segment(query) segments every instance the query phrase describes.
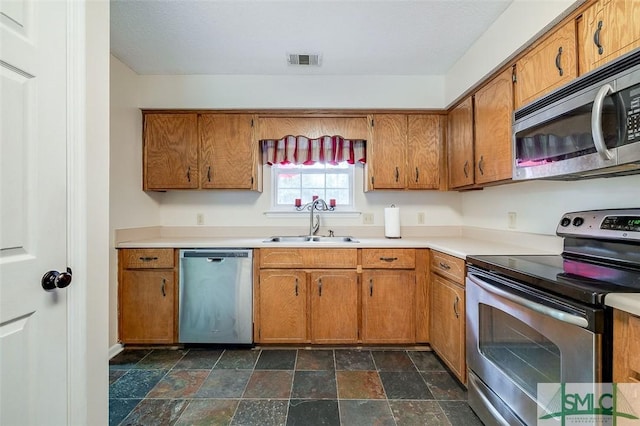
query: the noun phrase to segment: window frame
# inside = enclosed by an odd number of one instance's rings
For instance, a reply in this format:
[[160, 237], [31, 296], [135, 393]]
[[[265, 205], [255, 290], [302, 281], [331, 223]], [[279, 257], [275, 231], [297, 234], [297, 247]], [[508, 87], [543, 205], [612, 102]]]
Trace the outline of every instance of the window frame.
[[[291, 168], [287, 169], [278, 167], [280, 166], [275, 164], [271, 168], [271, 191], [270, 212], [292, 212], [296, 213], [300, 212], [309, 212], [306, 210], [300, 211], [296, 209], [293, 199], [290, 205], [286, 205], [278, 204], [278, 176], [281, 171], [292, 170]], [[351, 212], [355, 212], [355, 173], [356, 165], [344, 163], [348, 166], [337, 174], [347, 174], [349, 182], [349, 204], [338, 204], [333, 212], [326, 212], [328, 213]], [[317, 173], [322, 170], [326, 176], [328, 168], [321, 169], [303, 165], [299, 165], [293, 170], [299, 170], [301, 174], [306, 174]], [[325, 199], [326, 202], [329, 203], [329, 199]], [[325, 181], [325, 192], [326, 190], [326, 179]], [[303, 205], [306, 203], [303, 199]]]

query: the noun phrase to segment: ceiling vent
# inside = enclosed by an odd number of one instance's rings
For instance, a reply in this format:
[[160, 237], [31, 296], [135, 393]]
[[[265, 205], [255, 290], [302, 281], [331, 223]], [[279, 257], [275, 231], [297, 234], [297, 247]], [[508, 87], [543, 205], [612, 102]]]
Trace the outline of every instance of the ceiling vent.
[[317, 54], [287, 54], [287, 61], [289, 65], [302, 66], [320, 66], [321, 55]]

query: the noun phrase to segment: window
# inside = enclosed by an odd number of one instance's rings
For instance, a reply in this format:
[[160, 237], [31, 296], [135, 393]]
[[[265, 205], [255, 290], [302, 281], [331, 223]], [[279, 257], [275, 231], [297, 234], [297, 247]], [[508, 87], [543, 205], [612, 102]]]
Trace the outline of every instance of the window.
[[273, 195], [272, 209], [282, 211], [295, 211], [295, 198], [300, 198], [303, 205], [312, 201], [314, 194], [323, 199], [329, 204], [331, 199], [336, 199], [336, 211], [353, 211], [353, 194], [354, 166], [344, 162], [336, 165], [326, 164], [303, 165], [287, 164], [283, 165], [279, 164], [271, 166]]

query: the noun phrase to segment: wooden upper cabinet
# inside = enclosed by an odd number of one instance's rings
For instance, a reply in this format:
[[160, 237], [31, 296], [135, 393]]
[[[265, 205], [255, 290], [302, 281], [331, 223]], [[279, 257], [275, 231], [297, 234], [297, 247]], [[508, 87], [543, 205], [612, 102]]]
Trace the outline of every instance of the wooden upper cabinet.
[[550, 34], [516, 63], [515, 105], [516, 109], [547, 93], [569, 82], [577, 77], [576, 23], [572, 20]]
[[469, 96], [448, 113], [448, 135], [447, 139], [448, 149], [448, 159], [449, 187], [453, 189], [469, 186], [474, 184], [473, 110], [473, 98]]
[[578, 39], [580, 75], [590, 71], [640, 46], [640, 0], [601, 0], [596, 2], [583, 13], [578, 19]]
[[258, 167], [258, 142], [254, 140], [253, 123], [255, 118], [250, 114], [203, 114], [199, 117], [200, 147], [200, 173], [201, 189], [254, 189], [256, 180], [255, 173]]
[[436, 114], [377, 114], [372, 116], [372, 124], [370, 142], [367, 147], [367, 189], [440, 189], [440, 166], [442, 147], [444, 117]]
[[512, 179], [512, 126], [513, 104], [513, 92], [512, 69], [508, 68], [475, 93], [475, 161], [476, 165], [475, 172], [475, 181], [478, 185]]
[[300, 117], [260, 116], [258, 120], [258, 140], [271, 139], [277, 140], [289, 135], [298, 136], [304, 136], [310, 138], [317, 138], [323, 136], [341, 136], [346, 139], [359, 139], [366, 140], [368, 136], [368, 124], [366, 115], [349, 117], [326, 117], [310, 116]]
[[408, 189], [440, 189], [440, 166], [442, 154], [443, 124], [445, 120], [444, 116], [432, 114], [434, 115], [409, 115], [408, 120], [407, 151], [406, 149], [407, 167], [406, 176]]
[[190, 189], [198, 188], [198, 129], [197, 114], [181, 114], [147, 113], [144, 117], [143, 130], [144, 128], [143, 169], [143, 190]]
[[407, 116], [403, 114], [375, 114], [372, 120], [372, 139], [368, 146], [368, 160], [371, 164], [370, 182], [373, 189], [405, 189], [405, 177], [407, 126]]

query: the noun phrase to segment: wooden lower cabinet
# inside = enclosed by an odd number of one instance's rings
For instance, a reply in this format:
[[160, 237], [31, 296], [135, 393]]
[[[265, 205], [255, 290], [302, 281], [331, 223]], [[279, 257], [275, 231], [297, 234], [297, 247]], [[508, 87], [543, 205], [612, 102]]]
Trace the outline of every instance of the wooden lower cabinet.
[[430, 336], [432, 348], [456, 375], [462, 383], [466, 383], [465, 336], [465, 290], [461, 286], [436, 274], [431, 274], [431, 298], [430, 302], [431, 328]]
[[173, 270], [123, 270], [121, 274], [119, 293], [119, 338], [122, 343], [132, 343], [163, 344], [175, 342], [175, 294], [176, 290]]
[[620, 383], [640, 383], [640, 317], [631, 314], [614, 308], [614, 327], [613, 350], [613, 382]]
[[403, 343], [415, 343], [415, 272], [408, 270], [367, 270], [363, 272], [362, 299], [362, 343], [398, 344]]
[[358, 339], [358, 276], [356, 271], [327, 270], [329, 271], [315, 271], [310, 274], [311, 327], [311, 343], [322, 344], [355, 343]]
[[260, 320], [257, 332], [257, 340], [262, 343], [303, 343], [308, 341], [307, 330], [307, 287], [306, 272], [297, 270], [261, 270], [259, 278], [259, 282], [257, 287], [259, 316]]

